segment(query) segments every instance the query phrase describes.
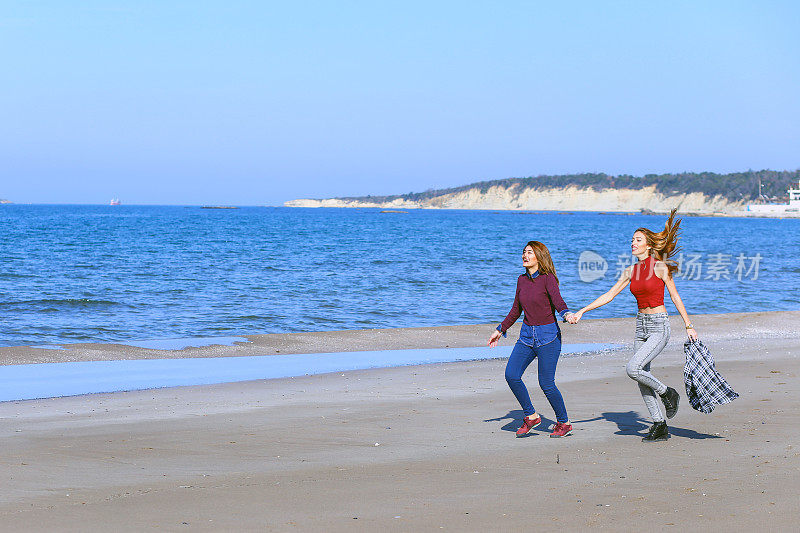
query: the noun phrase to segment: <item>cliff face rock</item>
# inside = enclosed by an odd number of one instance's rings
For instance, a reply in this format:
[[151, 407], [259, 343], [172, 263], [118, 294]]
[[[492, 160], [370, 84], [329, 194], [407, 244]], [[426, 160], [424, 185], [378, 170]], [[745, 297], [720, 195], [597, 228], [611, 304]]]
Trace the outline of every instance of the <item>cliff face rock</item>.
[[681, 212], [707, 213], [740, 211], [743, 207], [743, 202], [732, 202], [721, 196], [709, 197], [703, 193], [665, 194], [657, 191], [655, 185], [638, 189], [607, 189], [581, 188], [574, 186], [559, 188], [539, 188], [521, 187], [515, 184], [508, 187], [496, 185], [484, 189], [476, 187], [456, 192], [447, 193], [420, 200], [410, 200], [402, 198], [376, 202], [366, 198], [351, 199], [347, 198], [337, 198], [316, 200], [308, 199], [291, 200], [283, 205], [290, 207], [352, 207], [454, 209], [492, 210], [609, 211], [627, 212], [643, 210], [664, 211], [677, 206]]

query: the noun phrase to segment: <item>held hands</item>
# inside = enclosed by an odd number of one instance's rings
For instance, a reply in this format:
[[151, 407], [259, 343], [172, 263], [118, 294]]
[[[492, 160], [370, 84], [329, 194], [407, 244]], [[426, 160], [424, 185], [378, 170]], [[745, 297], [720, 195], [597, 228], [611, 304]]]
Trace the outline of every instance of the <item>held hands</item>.
[[495, 330], [490, 337], [490, 338], [487, 344], [492, 348], [496, 347], [498, 343], [498, 341], [502, 335], [499, 331]]
[[571, 313], [567, 314], [566, 319], [570, 324], [575, 324], [581, 319], [583, 312], [579, 311], [575, 313]]

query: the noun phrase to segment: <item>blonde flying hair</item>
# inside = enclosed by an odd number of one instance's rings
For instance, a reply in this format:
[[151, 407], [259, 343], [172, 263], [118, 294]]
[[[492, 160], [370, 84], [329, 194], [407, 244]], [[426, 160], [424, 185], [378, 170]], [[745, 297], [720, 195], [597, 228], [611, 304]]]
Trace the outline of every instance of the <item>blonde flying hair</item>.
[[650, 255], [653, 255], [656, 259], [665, 263], [668, 269], [670, 277], [675, 272], [679, 270], [679, 264], [672, 258], [681, 250], [677, 245], [680, 235], [680, 229], [681, 219], [675, 219], [677, 208], [670, 210], [670, 214], [663, 231], [656, 233], [646, 228], [640, 227], [634, 232], [642, 232], [645, 236], [647, 245], [651, 247]]
[[538, 241], [529, 241], [526, 246], [530, 246], [533, 250], [539, 265], [539, 272], [542, 274], [551, 274], [556, 279], [556, 283], [559, 284], [554, 265], [548, 249], [544, 244]]

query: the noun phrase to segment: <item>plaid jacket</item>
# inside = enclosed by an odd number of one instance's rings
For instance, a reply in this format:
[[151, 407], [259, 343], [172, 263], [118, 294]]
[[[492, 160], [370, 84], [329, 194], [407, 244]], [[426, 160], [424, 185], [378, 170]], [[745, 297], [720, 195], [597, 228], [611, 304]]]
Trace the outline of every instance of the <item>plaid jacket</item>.
[[729, 385], [723, 377], [716, 371], [713, 359], [708, 349], [701, 341], [688, 339], [684, 344], [684, 350], [686, 358], [684, 369], [684, 377], [686, 393], [690, 403], [693, 408], [704, 413], [711, 413], [717, 404], [722, 404], [730, 402], [740, 396]]

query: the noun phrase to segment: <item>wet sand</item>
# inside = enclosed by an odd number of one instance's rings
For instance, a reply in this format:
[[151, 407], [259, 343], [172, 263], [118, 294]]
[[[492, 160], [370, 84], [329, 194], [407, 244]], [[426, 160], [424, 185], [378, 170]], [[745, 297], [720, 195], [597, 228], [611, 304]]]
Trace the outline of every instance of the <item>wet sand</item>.
[[[550, 439], [544, 425], [525, 438], [514, 438], [521, 413], [503, 378], [504, 359], [360, 371], [264, 381], [0, 403], [3, 490], [0, 499], [0, 530], [79, 531], [140, 530], [411, 531], [516, 531], [600, 528], [616, 531], [675, 528], [791, 530], [796, 526], [800, 485], [800, 386], [800, 312], [697, 316], [693, 320], [717, 361], [717, 367], [742, 397], [706, 416], [691, 409], [682, 390], [682, 339], [674, 337], [653, 365], [653, 373], [682, 393], [681, 409], [670, 424], [673, 437], [662, 443], [642, 444], [648, 423], [637, 387], [623, 372], [629, 349], [588, 356], [564, 357], [559, 364], [558, 381], [575, 427], [573, 437]], [[485, 342], [492, 325], [326, 333], [248, 336], [252, 344], [164, 352], [116, 345], [84, 345], [59, 351], [30, 348], [0, 348], [4, 364], [54, 360], [253, 355], [395, 348], [479, 346]], [[589, 320], [564, 328], [564, 343], [607, 342], [629, 345], [634, 323], [629, 319]], [[552, 414], [530, 370], [525, 379], [546, 424], [553, 424]], [[680, 322], [673, 322], [673, 332], [683, 331]]]
[[[249, 342], [237, 343], [233, 346], [217, 345], [171, 350], [150, 349], [122, 344], [79, 343], [63, 345], [63, 349], [50, 349], [28, 346], [0, 347], [0, 365], [102, 360], [211, 357], [253, 356], [277, 354], [340, 352], [424, 348], [451, 348], [483, 346], [497, 323], [492, 324], [386, 329], [373, 329], [277, 334], [241, 335]], [[778, 336], [794, 335], [793, 328], [800, 319], [800, 311], [726, 314], [693, 315], [692, 321], [707, 341], [722, 338], [760, 338], [767, 335]], [[584, 319], [578, 327], [562, 324], [563, 343], [612, 343], [632, 345], [632, 316], [628, 318], [602, 319]], [[521, 320], [508, 331], [505, 343], [512, 344], [518, 335]], [[683, 324], [679, 317], [672, 316], [672, 331], [683, 331]]]

